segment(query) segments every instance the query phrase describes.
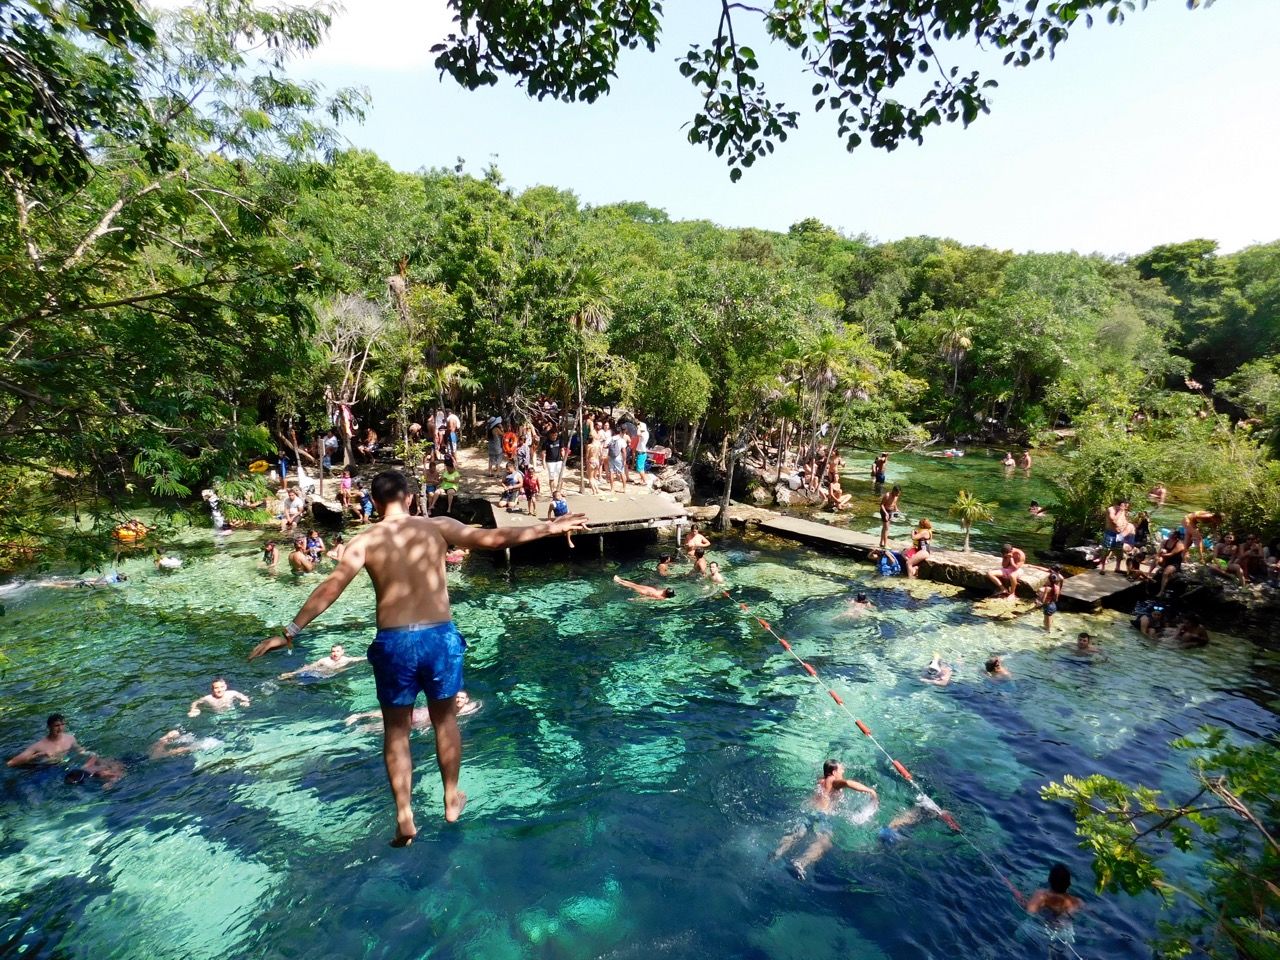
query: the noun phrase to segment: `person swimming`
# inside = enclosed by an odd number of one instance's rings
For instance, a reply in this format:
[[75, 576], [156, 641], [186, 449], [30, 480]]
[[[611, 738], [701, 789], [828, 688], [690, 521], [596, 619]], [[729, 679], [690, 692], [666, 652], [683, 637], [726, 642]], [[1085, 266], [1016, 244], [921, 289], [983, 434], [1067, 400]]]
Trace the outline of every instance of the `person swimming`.
[[1002, 657], [998, 656], [992, 656], [984, 663], [984, 669], [988, 676], [995, 680], [1011, 679], [1012, 675], [1008, 669], [1004, 666]]
[[953, 671], [951, 665], [941, 662], [939, 654], [935, 652], [932, 659], [920, 678], [921, 682], [939, 686], [946, 686], [951, 682]]
[[[776, 859], [784, 855], [809, 832], [814, 833], [814, 840], [800, 857], [792, 860], [790, 865], [793, 873], [800, 880], [806, 879], [808, 869], [828, 852], [833, 845], [834, 815], [845, 790], [870, 794], [872, 804], [878, 808], [878, 795], [875, 789], [859, 782], [844, 778], [844, 765], [834, 759], [824, 762], [822, 776], [817, 783], [809, 801], [809, 810], [803, 822], [784, 838], [769, 859]], [[865, 807], [855, 815], [862, 816]]]
[[[1070, 945], [1074, 940], [1074, 930], [1070, 918], [1085, 906], [1082, 900], [1068, 892], [1072, 882], [1071, 873], [1064, 863], [1055, 863], [1048, 872], [1048, 889], [1037, 889], [1027, 901], [1025, 906], [1028, 914], [1046, 914], [1046, 930], [1052, 942], [1064, 942]], [[1058, 955], [1052, 951], [1051, 956]]]
[[892, 845], [906, 839], [905, 830], [929, 819], [953, 820], [952, 813], [939, 807], [937, 803], [922, 792], [917, 792], [914, 805], [891, 819], [888, 825], [879, 831], [879, 837], [885, 844]]

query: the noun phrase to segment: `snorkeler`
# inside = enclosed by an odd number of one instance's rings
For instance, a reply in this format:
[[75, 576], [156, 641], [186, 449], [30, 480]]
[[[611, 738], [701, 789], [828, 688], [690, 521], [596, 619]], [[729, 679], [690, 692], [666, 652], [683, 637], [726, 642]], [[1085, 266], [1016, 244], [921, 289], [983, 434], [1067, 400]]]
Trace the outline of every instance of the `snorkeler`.
[[870, 794], [872, 804], [878, 803], [878, 795], [874, 789], [859, 782], [844, 778], [844, 766], [836, 760], [827, 760], [823, 766], [823, 772], [809, 801], [811, 809], [804, 822], [784, 838], [770, 859], [777, 859], [786, 853], [810, 831], [814, 833], [814, 840], [801, 856], [791, 861], [791, 869], [798, 879], [805, 880], [808, 869], [830, 850], [832, 845], [833, 815], [841, 797], [840, 790], [850, 790]]
[[648, 599], [661, 600], [668, 599], [675, 596], [675, 590], [671, 588], [661, 588], [648, 586], [624, 579], [615, 575], [612, 581], [633, 591], [643, 598]]
[[925, 820], [937, 818], [954, 824], [952, 813], [941, 808], [931, 798], [918, 791], [914, 805], [893, 818], [886, 827], [881, 829], [879, 833], [880, 839], [887, 844], [894, 844], [906, 838], [903, 831]]
[[920, 677], [921, 682], [937, 686], [946, 686], [951, 682], [953, 671], [951, 665], [941, 662], [939, 654], [935, 653], [930, 663]]
[[417, 833], [412, 807], [412, 757], [409, 742], [413, 709], [419, 692], [425, 693], [435, 734], [436, 753], [442, 780], [445, 821], [456, 822], [466, 804], [466, 795], [457, 788], [462, 748], [456, 721], [456, 696], [461, 687], [465, 641], [453, 623], [443, 556], [452, 547], [497, 550], [584, 529], [586, 516], [578, 512], [552, 521], [501, 529], [472, 527], [447, 517], [416, 517], [407, 513], [408, 481], [399, 471], [384, 471], [374, 478], [371, 491], [382, 521], [349, 543], [336, 569], [315, 589], [282, 634], [263, 640], [249, 655], [250, 661], [272, 650], [292, 646], [297, 636], [339, 598], [361, 569], [367, 570], [376, 590], [378, 632], [368, 651], [384, 722], [384, 759], [395, 804], [396, 829], [391, 845], [408, 847]]
[[357, 664], [366, 662], [365, 657], [355, 657], [346, 655], [344, 647], [340, 644], [334, 644], [328, 656], [292, 671], [281, 674], [279, 679], [287, 679], [306, 674], [321, 677], [327, 677], [332, 676]]
[[234, 708], [238, 705], [249, 706], [250, 702], [248, 697], [237, 691], [229, 689], [225, 679], [217, 678], [211, 682], [211, 693], [192, 702], [187, 715], [193, 717], [200, 715], [202, 705], [209, 707], [214, 712], [222, 712]]

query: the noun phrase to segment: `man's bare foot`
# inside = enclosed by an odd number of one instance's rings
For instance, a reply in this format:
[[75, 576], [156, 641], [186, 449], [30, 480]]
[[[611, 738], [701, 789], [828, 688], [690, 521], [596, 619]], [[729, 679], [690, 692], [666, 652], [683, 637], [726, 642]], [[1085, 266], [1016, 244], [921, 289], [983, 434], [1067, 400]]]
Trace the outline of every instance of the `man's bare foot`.
[[467, 795], [461, 791], [457, 791], [454, 800], [451, 804], [446, 801], [445, 810], [445, 821], [452, 823], [457, 821], [465, 808], [467, 801]]
[[410, 846], [416, 837], [417, 832], [412, 813], [408, 813], [407, 818], [402, 819], [398, 817], [396, 834], [390, 844], [393, 848], [402, 848]]
[[613, 579], [612, 577], [614, 583], [620, 584], [622, 581], [619, 575], [614, 575]]

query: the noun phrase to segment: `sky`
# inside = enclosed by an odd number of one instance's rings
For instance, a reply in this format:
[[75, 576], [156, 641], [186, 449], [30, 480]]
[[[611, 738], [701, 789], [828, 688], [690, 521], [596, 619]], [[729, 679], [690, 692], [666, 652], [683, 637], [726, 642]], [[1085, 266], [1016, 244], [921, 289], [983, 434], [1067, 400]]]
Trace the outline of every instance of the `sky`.
[[591, 105], [533, 101], [509, 80], [482, 91], [468, 92], [434, 69], [429, 48], [451, 30], [451, 14], [442, 0], [349, 0], [325, 44], [294, 71], [332, 87], [352, 85], [366, 88], [373, 100], [364, 123], [343, 128], [352, 145], [372, 150], [401, 171], [453, 165], [459, 157], [477, 174], [493, 159], [513, 190], [544, 184], [570, 190], [588, 205], [635, 199], [666, 210], [673, 219], [707, 219], [725, 226], [783, 230], [809, 216], [848, 234], [865, 234], [882, 241], [923, 234], [1013, 250], [1071, 250], [1118, 255], [1139, 253], [1157, 244], [1207, 236], [1227, 251], [1280, 238], [1280, 72], [1276, 71], [1275, 37], [1280, 34], [1280, 0], [1219, 0], [1206, 9], [1188, 10], [1184, 0], [1156, 0], [1121, 24], [1074, 30], [1055, 58], [1017, 71], [971, 46], [958, 51], [956, 63], [985, 68], [999, 82], [991, 112], [967, 128], [951, 124], [891, 153], [865, 147], [848, 154], [827, 113], [812, 113], [809, 78], [791, 50], [764, 41], [753, 43], [773, 96], [801, 109], [801, 129], [733, 185], [724, 161], [687, 141], [683, 128], [698, 105], [697, 92], [678, 74], [675, 60], [690, 42], [713, 39], [720, 6], [707, 0], [668, 3], [663, 42], [657, 51], [625, 54], [611, 94]]

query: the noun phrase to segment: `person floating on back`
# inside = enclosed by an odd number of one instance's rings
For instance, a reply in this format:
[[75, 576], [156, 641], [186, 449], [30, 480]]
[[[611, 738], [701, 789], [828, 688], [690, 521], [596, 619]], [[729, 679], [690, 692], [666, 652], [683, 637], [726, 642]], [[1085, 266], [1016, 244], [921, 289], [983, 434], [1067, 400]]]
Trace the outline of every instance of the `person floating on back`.
[[375, 588], [377, 633], [367, 652], [384, 721], [384, 759], [395, 804], [396, 830], [391, 845], [401, 847], [411, 844], [417, 832], [412, 806], [412, 761], [409, 740], [417, 693], [424, 692], [436, 741], [436, 753], [444, 789], [444, 818], [450, 823], [460, 818], [467, 796], [457, 788], [461, 761], [461, 740], [456, 721], [458, 706], [455, 698], [462, 686], [465, 642], [452, 621], [444, 559], [450, 547], [497, 550], [585, 528], [585, 514], [569, 514], [552, 521], [501, 530], [473, 527], [447, 517], [416, 517], [407, 513], [408, 481], [399, 471], [385, 471], [374, 478], [371, 491], [382, 521], [349, 543], [337, 567], [312, 593], [283, 633], [264, 640], [249, 654], [250, 661], [274, 649], [289, 647], [304, 629], [334, 603], [362, 568], [368, 572]]

